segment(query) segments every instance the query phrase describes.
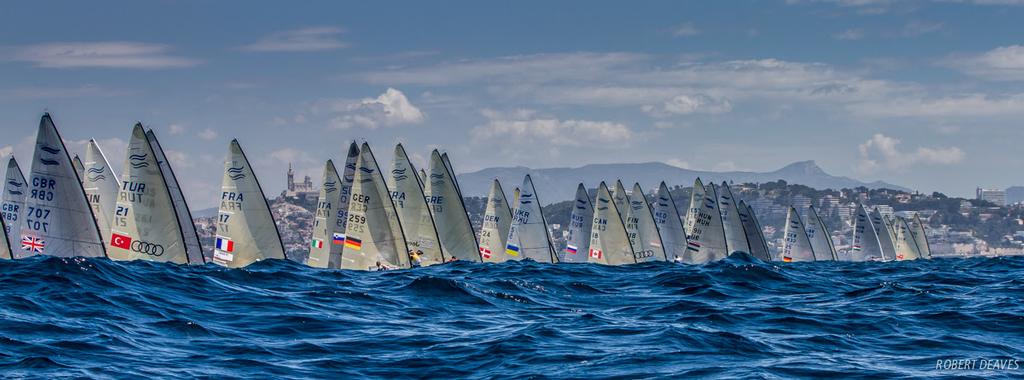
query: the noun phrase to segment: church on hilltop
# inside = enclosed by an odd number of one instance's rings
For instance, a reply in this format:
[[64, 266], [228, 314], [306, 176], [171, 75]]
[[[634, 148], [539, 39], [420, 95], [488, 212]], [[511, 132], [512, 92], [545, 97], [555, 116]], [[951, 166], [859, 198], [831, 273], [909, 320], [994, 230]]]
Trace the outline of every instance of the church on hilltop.
[[295, 204], [303, 207], [309, 210], [315, 209], [319, 194], [319, 191], [314, 186], [310, 176], [306, 175], [301, 183], [295, 182], [295, 174], [290, 162], [287, 173], [287, 184], [286, 188], [281, 194], [281, 198], [289, 203]]

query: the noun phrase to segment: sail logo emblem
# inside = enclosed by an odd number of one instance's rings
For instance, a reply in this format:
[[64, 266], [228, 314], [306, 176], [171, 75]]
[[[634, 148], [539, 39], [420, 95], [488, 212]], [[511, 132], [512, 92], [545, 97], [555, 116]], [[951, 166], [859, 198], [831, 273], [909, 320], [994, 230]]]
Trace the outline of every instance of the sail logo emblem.
[[[16, 188], [20, 189], [20, 188], [25, 185], [12, 179], [7, 181], [7, 184]], [[7, 192], [13, 195], [22, 195], [23, 193], [22, 191], [11, 188]]]
[[43, 158], [40, 158], [40, 162], [44, 165], [49, 166], [54, 166], [59, 165], [59, 162], [55, 160], [51, 160]]
[[360, 167], [359, 170], [367, 174], [372, 174], [374, 171], [375, 170], [370, 168], [364, 167]]
[[62, 151], [58, 148], [52, 147], [46, 145], [42, 145], [39, 149], [51, 154], [57, 154], [61, 152]]
[[133, 168], [138, 169], [142, 168], [149, 167], [149, 163], [145, 161], [149, 154], [133, 154], [129, 156], [130, 164]]
[[395, 181], [402, 181], [408, 178], [408, 176], [404, 173], [408, 170], [406, 169], [393, 169], [391, 172], [394, 176]]
[[164, 247], [159, 244], [151, 243], [139, 240], [133, 240], [130, 245], [130, 249], [132, 252], [141, 253], [152, 256], [162, 256], [164, 252]]
[[347, 163], [345, 166], [346, 169], [356, 170], [356, 167], [354, 163]]
[[45, 246], [45, 240], [31, 236], [23, 235], [21, 242], [21, 249], [32, 252], [42, 254], [44, 250]]
[[444, 177], [444, 175], [442, 174], [438, 174], [432, 173], [430, 176], [431, 179], [443, 179]]
[[240, 166], [238, 167], [230, 167], [226, 170], [229, 178], [235, 181], [245, 178], [247, 176], [243, 172], [244, 166]]
[[337, 190], [336, 185], [337, 185], [337, 181], [331, 181], [329, 182], [325, 182], [324, 185], [325, 192], [329, 194]]

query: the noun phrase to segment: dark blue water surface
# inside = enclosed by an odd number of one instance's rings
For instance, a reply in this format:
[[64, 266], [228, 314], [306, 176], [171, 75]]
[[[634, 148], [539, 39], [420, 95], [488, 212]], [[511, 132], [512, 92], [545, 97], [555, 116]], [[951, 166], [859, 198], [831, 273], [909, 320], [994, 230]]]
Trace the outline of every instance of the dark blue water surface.
[[[735, 256], [703, 267], [663, 263], [616, 267], [592, 265], [546, 265], [529, 262], [494, 265], [461, 263], [410, 270], [375, 273], [312, 269], [287, 261], [262, 262], [243, 270], [96, 259], [35, 258], [0, 262], [0, 375], [7, 377], [288, 377], [292, 378], [393, 377], [709, 378], [730, 377], [780, 378], [833, 376], [847, 378], [931, 377], [1024, 377], [1024, 280], [1024, 258], [954, 259], [892, 263], [837, 263], [773, 264]], [[993, 364], [976, 362], [973, 369], [936, 369], [937, 359], [1017, 360], [1002, 369], [982, 369]]]

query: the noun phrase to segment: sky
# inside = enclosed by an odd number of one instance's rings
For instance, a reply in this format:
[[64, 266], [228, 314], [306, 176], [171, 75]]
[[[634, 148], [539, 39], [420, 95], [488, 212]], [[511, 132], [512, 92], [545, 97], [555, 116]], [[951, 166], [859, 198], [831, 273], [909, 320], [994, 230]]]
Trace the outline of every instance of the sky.
[[0, 3], [0, 156], [14, 155], [27, 166], [41, 114], [50, 111], [71, 151], [84, 152], [84, 142], [95, 137], [118, 171], [135, 121], [155, 129], [193, 208], [215, 207], [229, 141], [238, 138], [269, 196], [284, 189], [287, 164], [318, 182], [326, 158], [342, 159], [350, 140], [369, 140], [383, 168], [390, 162], [394, 143], [403, 143], [417, 165], [423, 166], [432, 148], [448, 150], [457, 173], [497, 166], [572, 167], [593, 163], [662, 162], [689, 169], [771, 171], [796, 161], [814, 160], [829, 173], [868, 181], [881, 180], [922, 191], [972, 197], [975, 187], [1000, 188], [1023, 184], [1024, 154], [1024, 0], [904, 1], [866, 0], [812, 1], [789, 0], [692, 2], [516, 1], [377, 2], [115, 1], [97, 3], [40, 1]]

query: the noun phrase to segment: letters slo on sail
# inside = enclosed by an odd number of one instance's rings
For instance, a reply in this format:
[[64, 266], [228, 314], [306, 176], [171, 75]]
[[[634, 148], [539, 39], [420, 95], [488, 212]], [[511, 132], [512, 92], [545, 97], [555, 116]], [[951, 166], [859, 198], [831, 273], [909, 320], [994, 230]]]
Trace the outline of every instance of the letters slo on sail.
[[759, 223], [753, 210], [749, 205], [742, 201], [739, 201], [738, 210], [744, 232], [750, 245], [751, 250], [750, 254], [755, 257], [763, 261], [771, 261], [770, 254]]
[[40, 254], [62, 257], [105, 257], [106, 252], [90, 207], [77, 174], [73, 167], [71, 158], [49, 114], [44, 114], [40, 122], [28, 184], [26, 201], [21, 214], [21, 235], [18, 240], [19, 249], [15, 250], [14, 257], [19, 258]]
[[721, 186], [718, 200], [729, 254], [739, 252], [750, 253], [750, 246], [742, 227], [742, 223], [739, 216], [735, 198], [728, 183], [723, 181]]
[[434, 150], [431, 154], [427, 180], [424, 184], [424, 192], [438, 232], [444, 254], [448, 257], [453, 257], [457, 259], [477, 262], [481, 261], [478, 244], [464, 204], [451, 174], [438, 151]]
[[588, 262], [588, 256], [594, 212], [592, 204], [586, 189], [582, 183], [578, 185], [570, 216], [566, 245], [559, 257], [559, 262], [580, 263]]
[[815, 261], [816, 257], [815, 252], [812, 247], [802, 220], [795, 208], [790, 207], [787, 214], [786, 225], [784, 235], [784, 245], [780, 255], [781, 262], [789, 262]]
[[629, 229], [629, 225], [635, 224], [635, 234], [632, 240], [632, 244], [638, 262], [663, 261], [667, 260], [661, 236], [654, 221], [653, 213], [639, 184], [635, 182], [632, 193], [628, 197], [629, 205], [630, 209], [627, 213], [627, 232]]
[[828, 231], [813, 205], [809, 207], [806, 226], [806, 231], [817, 260], [838, 260], [837, 254]]
[[21, 236], [21, 213], [24, 208], [26, 198], [28, 191], [28, 185], [15, 158], [12, 156], [8, 162], [2, 198], [2, 210], [0, 214], [4, 222], [4, 231], [8, 241], [16, 244], [20, 242]]
[[591, 233], [590, 247], [588, 253], [588, 262], [610, 265], [621, 265], [637, 263], [634, 252], [627, 234], [626, 228], [615, 203], [605, 183], [601, 182], [597, 190], [594, 203], [594, 210]]
[[408, 248], [396, 208], [391, 200], [390, 193], [368, 144], [363, 143], [360, 149], [353, 180], [352, 193], [349, 204], [348, 219], [345, 236], [346, 237], [341, 267], [345, 269], [366, 270], [377, 270], [410, 268]]
[[410, 252], [415, 251], [415, 257], [410, 253], [410, 266], [426, 266], [441, 263], [445, 261], [434, 220], [428, 207], [421, 183], [411, 162], [402, 145], [398, 144], [395, 148], [394, 157], [387, 183], [392, 201], [397, 211]]
[[176, 214], [170, 192], [162, 174], [157, 157], [142, 125], [137, 123], [133, 129], [127, 152], [122, 174], [121, 187], [117, 199], [115, 212], [111, 220], [111, 231], [107, 241], [108, 256], [115, 260], [145, 260], [189, 264], [189, 259], [186, 250], [183, 232]]
[[187, 258], [190, 265], [203, 265], [206, 260], [190, 210], [179, 183], [169, 162], [154, 132], [151, 128], [146, 133], [146, 137], [152, 148], [159, 166], [161, 174], [171, 197], [176, 218], [183, 236]]
[[221, 200], [219, 206], [213, 259], [214, 263], [233, 268], [242, 267], [264, 259], [286, 259], [286, 255], [272, 214], [264, 194], [250, 165], [237, 140], [232, 140], [229, 146], [229, 154], [225, 162], [225, 172], [222, 182]]
[[683, 225], [683, 220], [679, 212], [668, 188], [665, 182], [661, 182], [657, 191], [653, 208], [653, 216], [662, 240], [666, 256], [669, 261], [678, 261], [683, 259], [687, 247], [686, 234]]
[[505, 252], [512, 217], [509, 205], [499, 181], [494, 178], [489, 194], [481, 228], [479, 240], [479, 252], [484, 262], [503, 262], [508, 260], [508, 256]]
[[713, 184], [704, 186], [698, 177], [695, 181], [687, 217], [687, 253], [682, 262], [693, 264], [700, 264], [723, 259], [728, 256], [726, 240], [723, 224], [719, 207], [718, 196]]
[[341, 267], [341, 259], [344, 253], [345, 235], [348, 218], [349, 201], [359, 153], [359, 146], [353, 141], [349, 146], [340, 178], [332, 161], [328, 160], [325, 170], [323, 182], [318, 199], [317, 216], [314, 222], [310, 252], [306, 263], [312, 267], [337, 269]]
[[878, 261], [884, 259], [878, 233], [876, 232], [870, 216], [862, 203], [857, 207], [857, 213], [854, 220], [853, 236], [851, 246], [847, 254], [847, 260], [852, 261]]
[[558, 262], [547, 229], [547, 224], [542, 212], [542, 208], [530, 175], [527, 174], [524, 178], [517, 206], [513, 212], [512, 222], [506, 246], [506, 252], [514, 260], [530, 259], [535, 261], [549, 263]]
[[90, 139], [87, 144], [83, 166], [84, 175], [81, 179], [83, 188], [91, 208], [101, 235], [104, 239], [108, 239], [110, 235], [111, 220], [114, 216], [116, 201], [121, 185], [109, 162], [95, 140]]

